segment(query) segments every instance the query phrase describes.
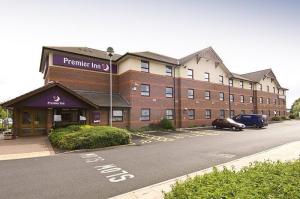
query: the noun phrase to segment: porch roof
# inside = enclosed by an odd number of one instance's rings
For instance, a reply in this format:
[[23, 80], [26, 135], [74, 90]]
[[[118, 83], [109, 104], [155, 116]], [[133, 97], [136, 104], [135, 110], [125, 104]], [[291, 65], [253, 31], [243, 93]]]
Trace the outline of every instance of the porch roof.
[[[109, 107], [110, 105], [110, 94], [108, 93], [104, 93], [93, 91], [89, 91], [75, 90], [75, 92], [84, 98], [87, 99], [95, 104], [100, 107]], [[131, 106], [129, 104], [121, 95], [113, 93], [115, 94], [112, 95], [112, 103], [113, 107], [127, 108]]]

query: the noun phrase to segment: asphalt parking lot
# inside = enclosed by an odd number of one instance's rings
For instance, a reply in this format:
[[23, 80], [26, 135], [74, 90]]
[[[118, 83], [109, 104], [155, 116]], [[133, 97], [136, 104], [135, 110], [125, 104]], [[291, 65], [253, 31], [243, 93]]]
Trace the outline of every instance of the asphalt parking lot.
[[77, 152], [46, 157], [17, 160], [0, 161], [0, 198], [11, 199], [21, 198], [26, 199], [45, 198], [45, 199], [68, 198], [76, 199], [87, 198], [92, 199], [107, 198], [177, 177], [259, 152], [287, 143], [300, 140], [300, 121], [294, 120], [270, 125], [264, 129], [247, 129], [243, 131], [217, 130], [199, 130], [177, 133], [172, 132], [141, 135], [135, 135], [140, 138], [134, 140], [149, 140], [152, 142], [104, 149], [88, 152]]
[[148, 144], [156, 142], [171, 142], [179, 139], [190, 138], [206, 136], [215, 136], [220, 134], [222, 132], [216, 132], [212, 130], [214, 129], [210, 129], [206, 128], [208, 129], [196, 129], [180, 131], [175, 131], [155, 132], [148, 132], [142, 133], [144, 132], [139, 132], [131, 133], [132, 137], [132, 142], [137, 145]]

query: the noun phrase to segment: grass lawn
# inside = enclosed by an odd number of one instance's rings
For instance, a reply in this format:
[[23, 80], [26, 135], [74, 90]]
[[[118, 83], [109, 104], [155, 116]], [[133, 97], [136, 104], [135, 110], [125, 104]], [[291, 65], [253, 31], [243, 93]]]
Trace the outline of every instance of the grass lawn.
[[231, 170], [225, 169], [222, 171], [215, 170], [211, 173], [207, 174], [186, 180], [188, 181], [176, 183], [172, 188], [172, 191], [164, 195], [165, 199], [234, 199], [293, 199], [300, 198], [300, 160], [285, 163], [277, 162], [271, 162], [255, 163], [237, 172]]
[[56, 129], [49, 135], [49, 139], [52, 145], [60, 149], [66, 150], [85, 149], [89, 149], [105, 147], [119, 145], [130, 144], [130, 135], [127, 130], [114, 127], [102, 126], [78, 125], [72, 125], [70, 126]]

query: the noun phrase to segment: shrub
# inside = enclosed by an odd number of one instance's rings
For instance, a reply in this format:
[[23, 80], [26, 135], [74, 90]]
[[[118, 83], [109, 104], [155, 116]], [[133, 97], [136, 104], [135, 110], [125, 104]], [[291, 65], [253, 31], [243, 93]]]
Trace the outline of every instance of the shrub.
[[88, 149], [104, 147], [118, 145], [122, 145], [130, 143], [130, 136], [127, 130], [114, 127], [103, 126], [77, 125], [72, 125], [67, 127], [55, 129], [49, 136], [49, 139], [52, 145], [60, 149], [72, 150], [79, 149]]
[[174, 130], [174, 127], [171, 121], [165, 118], [163, 118], [160, 122], [159, 126], [163, 129], [170, 130]]
[[285, 116], [281, 116], [280, 119], [282, 120], [286, 120], [289, 119]]
[[291, 119], [295, 119], [296, 118], [294, 114], [290, 114], [289, 117]]
[[197, 198], [202, 199], [211, 198], [218, 199], [222, 198], [226, 199], [237, 198], [275, 198], [279, 199], [292, 198], [300, 198], [300, 194], [299, 190], [300, 184], [300, 180], [299, 176], [300, 170], [300, 160], [293, 162], [287, 162], [283, 163], [279, 162], [266, 162], [254, 163], [238, 172], [226, 169], [219, 171], [216, 169], [211, 173], [200, 176], [196, 176], [195, 178], [190, 178], [184, 182], [177, 182], [172, 188], [171, 192], [164, 194], [165, 199], [176, 199]]
[[273, 121], [280, 121], [281, 120], [280, 117], [276, 116], [275, 116], [270, 119]]

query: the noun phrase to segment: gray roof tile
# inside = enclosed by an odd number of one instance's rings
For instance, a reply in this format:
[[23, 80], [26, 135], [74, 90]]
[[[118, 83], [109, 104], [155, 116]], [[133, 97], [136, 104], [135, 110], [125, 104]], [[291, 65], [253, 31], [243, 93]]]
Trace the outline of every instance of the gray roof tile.
[[[92, 102], [100, 107], [109, 107], [110, 105], [110, 94], [108, 93], [102, 93], [94, 91], [90, 91], [74, 90], [76, 93]], [[118, 94], [113, 94], [112, 102], [113, 106], [114, 107], [118, 107], [123, 108], [130, 107], [129, 103], [123, 98]]]

